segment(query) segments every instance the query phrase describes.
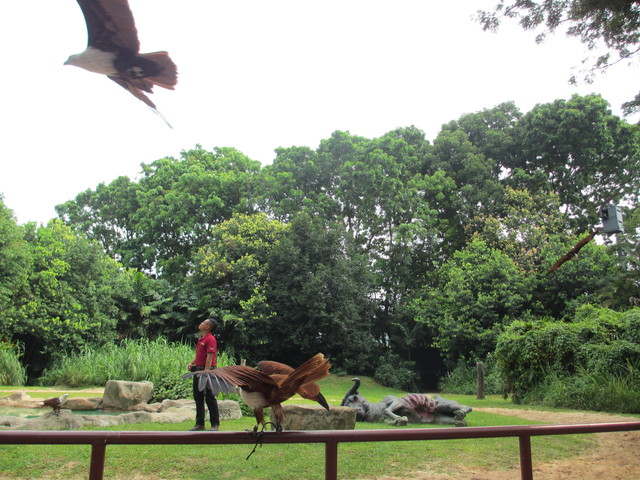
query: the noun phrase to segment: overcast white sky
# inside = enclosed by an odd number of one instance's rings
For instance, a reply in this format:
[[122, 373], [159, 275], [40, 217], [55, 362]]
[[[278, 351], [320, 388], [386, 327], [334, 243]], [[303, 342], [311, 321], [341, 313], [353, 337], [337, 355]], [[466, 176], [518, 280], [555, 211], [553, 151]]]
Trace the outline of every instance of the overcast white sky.
[[567, 80], [586, 53], [584, 45], [559, 33], [537, 46], [531, 33], [507, 22], [497, 34], [485, 33], [472, 17], [479, 8], [490, 9], [499, 0], [457, 0], [437, 2], [428, 0], [129, 0], [138, 28], [142, 52], [167, 50], [179, 68], [179, 82], [174, 92], [157, 88], [152, 99], [174, 128], [170, 128], [144, 104], [105, 77], [62, 64], [70, 54], [85, 50], [87, 29], [75, 0], [0, 1], [0, 41], [3, 63], [0, 96], [0, 192], [20, 223], [33, 221], [45, 223], [55, 216], [54, 206], [74, 198], [80, 192], [123, 175], [136, 178], [142, 164], [201, 145], [209, 151], [218, 146], [232, 146], [265, 165], [273, 161], [275, 148], [306, 145], [314, 149], [336, 129], [372, 139], [398, 127], [416, 125], [433, 141], [443, 123], [512, 99], [524, 113], [536, 104], [593, 92], [602, 94], [617, 115], [621, 104], [638, 93], [638, 69], [621, 64], [589, 85], [570, 86]]

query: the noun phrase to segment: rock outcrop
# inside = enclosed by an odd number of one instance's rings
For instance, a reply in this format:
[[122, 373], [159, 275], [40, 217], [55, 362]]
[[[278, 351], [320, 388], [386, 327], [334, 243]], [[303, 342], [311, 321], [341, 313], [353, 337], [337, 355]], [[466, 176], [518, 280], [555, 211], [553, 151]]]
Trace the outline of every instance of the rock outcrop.
[[[161, 403], [147, 405], [145, 410], [136, 411], [114, 415], [78, 415], [67, 409], [62, 409], [59, 415], [50, 412], [44, 415], [30, 418], [20, 418], [12, 416], [0, 416], [0, 430], [74, 430], [86, 426], [105, 427], [115, 425], [143, 423], [178, 423], [195, 419], [195, 402], [191, 400], [166, 400]], [[240, 419], [242, 415], [238, 402], [227, 400], [218, 401], [221, 421], [227, 420]]]
[[108, 380], [105, 386], [102, 402], [102, 408], [106, 410], [143, 410], [148, 401], [151, 399], [153, 390], [153, 383], [144, 381], [142, 382], [134, 382], [114, 380]]
[[283, 405], [284, 415], [282, 426], [284, 430], [350, 430], [355, 428], [356, 417], [356, 413], [354, 409], [347, 407], [331, 407], [329, 411], [318, 405]]

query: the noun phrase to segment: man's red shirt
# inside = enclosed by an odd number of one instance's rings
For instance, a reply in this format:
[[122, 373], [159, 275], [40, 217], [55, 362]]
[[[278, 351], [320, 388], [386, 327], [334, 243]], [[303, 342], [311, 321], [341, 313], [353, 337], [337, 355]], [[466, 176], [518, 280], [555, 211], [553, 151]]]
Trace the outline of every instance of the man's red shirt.
[[196, 349], [196, 353], [195, 362], [196, 366], [200, 367], [204, 367], [206, 363], [206, 358], [209, 353], [213, 353], [213, 359], [212, 357], [211, 367], [217, 366], [217, 341], [210, 331], [209, 333], [199, 338]]

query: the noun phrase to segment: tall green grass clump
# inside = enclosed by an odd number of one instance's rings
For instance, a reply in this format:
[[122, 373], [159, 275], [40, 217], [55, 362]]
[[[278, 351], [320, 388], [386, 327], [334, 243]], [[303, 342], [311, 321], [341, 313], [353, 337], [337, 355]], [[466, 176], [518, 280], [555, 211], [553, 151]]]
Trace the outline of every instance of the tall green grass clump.
[[19, 359], [22, 354], [22, 349], [16, 345], [4, 342], [0, 342], [0, 385], [7, 386], [21, 386], [25, 385], [27, 378], [26, 370], [22, 365]]
[[523, 403], [536, 404], [552, 407], [635, 414], [640, 413], [640, 365], [631, 363], [627, 365], [625, 373], [614, 373], [604, 370], [592, 371], [582, 368], [575, 374], [566, 376], [550, 373], [539, 386], [528, 393], [523, 399]]
[[[449, 371], [440, 381], [438, 387], [440, 392], [444, 393], [468, 395], [476, 395], [477, 391], [477, 367], [476, 362], [470, 362], [460, 359], [457, 363], [453, 370]], [[504, 389], [503, 381], [496, 366], [495, 356], [488, 354], [484, 361], [484, 393], [487, 395], [498, 395], [503, 393]]]
[[[153, 397], [151, 401], [160, 401], [167, 398], [190, 398], [192, 394], [192, 383], [181, 378], [186, 371], [186, 365], [194, 359], [195, 347], [181, 343], [171, 343], [163, 338], [153, 340], [142, 339], [136, 340], [124, 340], [118, 345], [112, 344], [100, 349], [85, 348], [82, 352], [58, 359], [51, 368], [46, 370], [38, 381], [42, 385], [64, 385], [72, 387], [104, 386], [108, 380], [147, 381], [154, 383]], [[218, 356], [218, 366], [235, 365], [234, 359], [221, 352]]]

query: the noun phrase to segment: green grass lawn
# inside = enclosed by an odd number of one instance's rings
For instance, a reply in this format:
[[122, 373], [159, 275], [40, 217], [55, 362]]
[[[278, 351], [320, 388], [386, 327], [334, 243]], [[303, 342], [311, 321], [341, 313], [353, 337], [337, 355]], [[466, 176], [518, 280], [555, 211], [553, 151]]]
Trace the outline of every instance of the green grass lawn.
[[[256, 479], [273, 480], [324, 479], [324, 444], [284, 445], [265, 444], [246, 460], [254, 446], [236, 445], [108, 446], [105, 467], [105, 479], [122, 480], [158, 480], [163, 479], [208, 480], [214, 478], [240, 480]], [[519, 464], [518, 438], [362, 443], [344, 443], [339, 446], [339, 477], [351, 479], [374, 479], [385, 475], [402, 476], [416, 470], [443, 471], [454, 465], [477, 465], [486, 468], [508, 468]], [[25, 445], [0, 445], [0, 476], [2, 480], [25, 479], [85, 479], [89, 473], [90, 446], [58, 445], [29, 446]], [[535, 462], [568, 457], [583, 451], [595, 442], [592, 436], [567, 435], [531, 438]], [[319, 383], [330, 405], [338, 405], [351, 385], [351, 377], [330, 376]], [[469, 426], [520, 425], [536, 423], [515, 417], [496, 415], [475, 411], [467, 416]], [[186, 431], [192, 426], [192, 421], [179, 424], [138, 424], [104, 428], [113, 431]], [[407, 393], [382, 387], [364, 376], [359, 392], [374, 403], [389, 394], [402, 396]], [[473, 407], [521, 408], [497, 396], [478, 401], [473, 396], [444, 395]], [[246, 430], [254, 425], [254, 418], [244, 417], [239, 420], [221, 422], [221, 431]], [[385, 424], [357, 423], [356, 429], [399, 429]], [[58, 392], [81, 393], [73, 389], [47, 389], [43, 396]], [[310, 403], [296, 396], [290, 403]], [[34, 397], [41, 393], [25, 388]], [[0, 396], [11, 388], [0, 388]]]

